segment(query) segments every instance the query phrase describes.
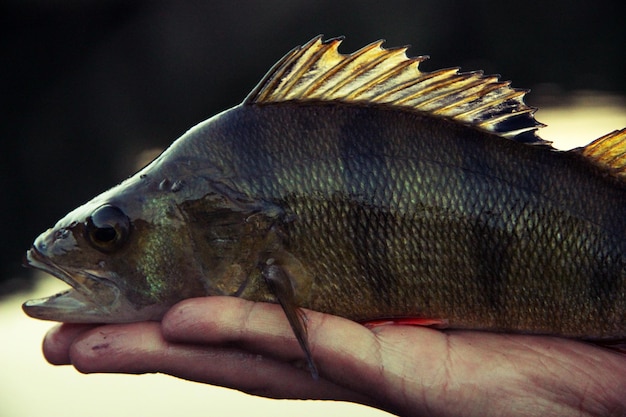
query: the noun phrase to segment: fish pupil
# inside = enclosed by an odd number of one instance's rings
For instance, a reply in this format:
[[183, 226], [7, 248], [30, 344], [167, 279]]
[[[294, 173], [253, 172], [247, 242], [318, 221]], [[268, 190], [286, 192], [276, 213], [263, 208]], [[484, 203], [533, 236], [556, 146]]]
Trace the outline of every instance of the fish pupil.
[[130, 221], [123, 211], [112, 205], [106, 204], [96, 209], [87, 220], [85, 225], [86, 235], [87, 239], [93, 247], [103, 252], [111, 252], [121, 247], [127, 240], [130, 228]]
[[94, 236], [98, 241], [103, 242], [108, 242], [112, 241], [116, 238], [117, 234], [117, 233], [113, 227], [105, 227], [101, 228], [97, 228], [94, 232]]

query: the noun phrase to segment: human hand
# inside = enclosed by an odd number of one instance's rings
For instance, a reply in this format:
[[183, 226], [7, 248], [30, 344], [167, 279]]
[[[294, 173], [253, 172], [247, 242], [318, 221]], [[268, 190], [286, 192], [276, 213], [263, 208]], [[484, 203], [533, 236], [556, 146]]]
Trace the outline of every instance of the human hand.
[[252, 394], [275, 398], [335, 399], [363, 403], [405, 416], [617, 416], [626, 415], [626, 355], [585, 343], [553, 337], [499, 334], [470, 331], [443, 331], [413, 326], [380, 326], [371, 330], [343, 318], [306, 310], [308, 336], [314, 360], [320, 373], [320, 380], [312, 380], [303, 354], [280, 307], [274, 304], [256, 303], [232, 297], [206, 297], [186, 300], [173, 307], [161, 321], [112, 325], [60, 325], [51, 330], [44, 340], [44, 353], [49, 362], [56, 364], [72, 364], [81, 372], [147, 373], [160, 372], [191, 380], [234, 388]]

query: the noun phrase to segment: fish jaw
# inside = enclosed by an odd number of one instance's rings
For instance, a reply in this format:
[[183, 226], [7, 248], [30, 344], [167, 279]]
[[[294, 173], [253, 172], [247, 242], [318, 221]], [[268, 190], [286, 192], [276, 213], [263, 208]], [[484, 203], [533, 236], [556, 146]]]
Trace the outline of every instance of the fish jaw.
[[64, 322], [101, 322], [101, 317], [104, 317], [104, 308], [96, 305], [82, 294], [72, 288], [49, 297], [28, 300], [22, 306], [24, 312], [31, 317], [44, 320], [48, 320]]
[[25, 313], [33, 318], [71, 323], [86, 323], [125, 322], [160, 318], [161, 313], [149, 309], [139, 312], [121, 296], [122, 292], [113, 279], [102, 274], [90, 270], [72, 271], [60, 267], [45, 257], [36, 247], [32, 247], [27, 253], [25, 259], [27, 266], [47, 272], [69, 284], [72, 288], [48, 297], [26, 301], [22, 307]]

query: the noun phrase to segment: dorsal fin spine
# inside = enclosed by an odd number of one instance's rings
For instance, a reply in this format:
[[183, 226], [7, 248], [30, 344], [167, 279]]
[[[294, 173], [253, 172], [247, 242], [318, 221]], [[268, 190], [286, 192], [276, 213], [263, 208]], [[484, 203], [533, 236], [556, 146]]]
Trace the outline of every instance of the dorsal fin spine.
[[[381, 55], [372, 60], [366, 65], [361, 66], [358, 72], [353, 73], [353, 77], [359, 77], [371, 70], [377, 66], [387, 58]], [[327, 94], [331, 95], [336, 92], [340, 90], [352, 81], [351, 77], [346, 76], [335, 86], [327, 91]], [[363, 84], [360, 88], [356, 90], [352, 90], [349, 96], [357, 97], [356, 91], [363, 91], [372, 85], [371, 79]], [[370, 77], [376, 79], [380, 79], [387, 73], [382, 73], [381, 75], [374, 77]]]
[[505, 137], [515, 138], [521, 131], [524, 135], [518, 139], [527, 143], [547, 144], [533, 132], [542, 125], [533, 119], [534, 109], [526, 106], [523, 100], [526, 91], [511, 88], [508, 82], [500, 82], [497, 76], [486, 76], [481, 72], [459, 73], [458, 67], [423, 73], [419, 68], [419, 63], [428, 57], [407, 58], [406, 53], [407, 47], [387, 49], [382, 47], [383, 41], [374, 42], [349, 55], [340, 54], [337, 49], [342, 40], [337, 38], [323, 41], [319, 35], [303, 46], [293, 50], [277, 63], [248, 96], [243, 104], [265, 104], [289, 101], [323, 101], [375, 105], [386, 105], [406, 111], [417, 111], [451, 119]]
[[477, 79], [465, 86], [449, 93], [448, 96], [453, 96], [458, 94], [463, 91], [472, 94], [467, 94], [465, 97], [455, 98], [451, 103], [436, 110], [436, 113], [446, 113], [454, 119], [459, 119], [463, 120], [473, 113], [477, 113], [482, 111], [483, 107], [473, 108], [470, 110], [466, 110], [466, 104], [472, 103], [481, 95], [487, 94], [495, 89], [500, 88], [496, 85], [492, 85], [486, 86], [481, 83], [480, 79]]
[[304, 65], [301, 64], [297, 72], [291, 74], [279, 91], [280, 95], [277, 97], [278, 101], [289, 96], [289, 92], [292, 87], [302, 79], [302, 75], [310, 69], [312, 63], [316, 62], [319, 57], [324, 55], [329, 49], [337, 49], [341, 40], [337, 39], [333, 40], [329, 40], [326, 44], [322, 44], [324, 47], [316, 51], [311, 49], [309, 46], [322, 41], [320, 37], [314, 39], [301, 48], [300, 53], [292, 57], [291, 60], [297, 57], [299, 61], [299, 58], [308, 55], [310, 56], [304, 61]]
[[[377, 92], [369, 97], [382, 102], [385, 101], [395, 101], [389, 98], [389, 97], [399, 92], [403, 91], [407, 88], [420, 82], [419, 78], [418, 79], [408, 80], [400, 84], [388, 86], [382, 83], [372, 88]], [[394, 70], [387, 73], [390, 76], [395, 76], [400, 77], [400, 73], [413, 70], [410, 67], [417, 63], [413, 61], [405, 64], [399, 64]]]
[[[382, 42], [378, 41], [362, 48], [344, 59], [344, 60], [327, 71], [321, 76], [316, 79], [316, 84], [324, 84], [324, 82], [341, 73], [341, 71], [348, 67], [358, 59], [364, 55], [366, 55], [374, 49], [382, 44]], [[333, 91], [339, 90], [341, 86], [350, 81], [349, 77], [344, 77], [339, 83], [329, 84], [326, 91], [329, 95]], [[310, 86], [304, 93], [306, 95], [310, 93], [314, 86]], [[340, 83], [340, 86], [336, 85]]]
[[[496, 118], [490, 120], [497, 122], [505, 120], [511, 117], [511, 116], [510, 112], [509, 114], [505, 114]], [[521, 115], [530, 113], [531, 115], [535, 110], [533, 109], [528, 109], [520, 111], [519, 111], [513, 114], [517, 115]], [[478, 123], [479, 127], [482, 123], [487, 123], [490, 121], [485, 121], [485, 122]], [[534, 128], [533, 126], [529, 126], [528, 129], [530, 129]]]
[[[475, 99], [472, 95], [466, 94], [466, 97], [458, 99], [457, 101], [451, 104], [442, 101], [451, 96], [460, 92], [465, 92], [467, 93], [476, 87], [479, 92], [485, 88], [484, 83], [481, 83], [479, 78], [481, 74], [473, 74], [472, 76], [452, 82], [445, 82], [445, 80], [433, 85], [428, 88], [429, 91], [435, 91], [439, 94], [433, 96], [429, 99], [419, 103], [420, 108], [431, 110], [438, 109], [448, 108], [471, 101]], [[441, 102], [439, 106], [431, 108], [429, 107], [431, 103], [436, 103]]]
[[[381, 101], [396, 101], [390, 98], [391, 96], [407, 89], [412, 86], [421, 82], [421, 79], [417, 78], [418, 79], [408, 80], [402, 83], [400, 83], [394, 86], [389, 86], [385, 88], [380, 88], [383, 92], [377, 95], [376, 98]], [[412, 70], [410, 67], [417, 64], [422, 61], [412, 61], [402, 68], [401, 68], [396, 72], [400, 78], [400, 72], [407, 72]], [[390, 75], [394, 75], [391, 72]]]
[[[415, 80], [415, 82], [407, 85], [407, 87], [413, 87], [422, 83], [422, 87], [413, 91], [407, 90], [406, 96], [394, 100], [394, 103], [401, 104], [399, 105], [405, 104], [409, 106], [414, 106], [424, 101], [428, 100], [428, 93], [435, 90], [443, 78], [444, 79], [452, 73], [457, 73], [456, 67], [451, 69], [445, 69], [426, 74], [426, 75]], [[403, 91], [401, 89], [397, 92]]]
[[[465, 119], [473, 119], [480, 118], [480, 114], [487, 111], [491, 108], [491, 104], [485, 101], [482, 105], [475, 105], [468, 110], [464, 111], [453, 116], [454, 118]], [[485, 88], [481, 89], [480, 93], [481, 91], [483, 97], [503, 87], [506, 83], [495, 84], [495, 83]], [[478, 97], [472, 96], [470, 101], [476, 101]], [[529, 111], [535, 111], [531, 108], [528, 108]]]
[[[505, 83], [497, 83], [485, 84], [482, 72], [477, 72], [470, 75], [468, 74], [467, 78], [459, 80], [458, 83], [453, 83], [441, 88], [441, 92], [439, 96], [434, 98], [439, 98], [443, 99], [458, 93], [465, 93], [462, 95], [458, 95], [456, 101], [460, 106], [465, 103], [475, 102], [479, 98], [484, 96], [502, 87]], [[487, 78], [498, 79], [495, 77], [485, 77]], [[450, 105], [446, 105], [446, 107], [453, 108]], [[490, 107], [487, 103], [484, 107]]]
[[269, 99], [269, 97], [276, 91], [265, 87], [272, 84], [274, 80], [281, 80], [291, 67], [286, 64], [294, 60], [295, 57], [304, 54], [309, 48], [309, 47], [322, 39], [322, 35], [318, 35], [302, 46], [296, 47], [294, 48], [273, 65], [263, 78], [244, 100], [244, 102], [253, 101], [263, 102]]
[[[306, 65], [302, 65], [298, 71], [298, 72], [291, 74], [289, 78], [285, 83], [282, 89], [282, 93], [276, 98], [280, 100], [288, 97], [291, 88], [300, 80], [302, 76], [306, 71], [307, 67]], [[314, 62], [317, 57], [318, 56], [323, 54], [324, 50], [321, 50], [314, 53], [309, 56], [305, 63]], [[332, 44], [328, 46], [332, 48]]]
[[[385, 78], [393, 76], [403, 71], [408, 70], [409, 67], [421, 61], [413, 60], [407, 60], [399, 63], [385, 72], [376, 77], [374, 77], [366, 84], [359, 88], [354, 90], [350, 97], [356, 97], [361, 94], [365, 94], [368, 91], [376, 90], [376, 85], [381, 83]], [[400, 85], [390, 89], [388, 89], [381, 93], [374, 92], [368, 97], [370, 98], [374, 97], [381, 100], [397, 91], [401, 90], [404, 87]]]

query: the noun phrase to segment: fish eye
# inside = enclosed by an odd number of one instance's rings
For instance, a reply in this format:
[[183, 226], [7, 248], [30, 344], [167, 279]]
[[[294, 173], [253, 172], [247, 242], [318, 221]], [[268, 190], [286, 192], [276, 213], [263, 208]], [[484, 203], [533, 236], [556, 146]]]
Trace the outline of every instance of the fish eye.
[[130, 221], [123, 211], [112, 205], [106, 204], [96, 209], [87, 220], [85, 224], [86, 235], [87, 239], [94, 248], [104, 252], [111, 252], [119, 248], [124, 244], [128, 237], [130, 229]]

